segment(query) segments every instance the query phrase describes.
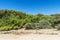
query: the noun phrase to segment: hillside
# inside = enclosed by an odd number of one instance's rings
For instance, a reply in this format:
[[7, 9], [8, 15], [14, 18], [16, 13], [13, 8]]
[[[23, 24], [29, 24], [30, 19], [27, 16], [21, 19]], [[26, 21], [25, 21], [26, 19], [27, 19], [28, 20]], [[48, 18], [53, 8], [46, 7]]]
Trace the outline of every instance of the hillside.
[[29, 29], [44, 29], [48, 28], [49, 29], [54, 28], [59, 30], [60, 28], [60, 14], [56, 14], [48, 15], [38, 14], [34, 15], [25, 13], [23, 12], [11, 10], [0, 10], [0, 31], [11, 30], [17, 30], [22, 28]]

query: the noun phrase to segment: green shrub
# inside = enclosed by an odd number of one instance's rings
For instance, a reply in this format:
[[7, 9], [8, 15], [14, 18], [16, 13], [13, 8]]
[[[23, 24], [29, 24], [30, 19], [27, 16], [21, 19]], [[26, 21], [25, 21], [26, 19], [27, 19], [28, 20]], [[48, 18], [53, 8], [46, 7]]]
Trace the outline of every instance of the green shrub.
[[24, 26], [25, 29], [35, 29], [35, 25], [31, 23], [26, 23]]
[[58, 30], [60, 30], [60, 24], [59, 23], [58, 25], [54, 27]]
[[13, 28], [14, 30], [18, 30], [20, 28], [18, 26], [14, 26]]
[[0, 31], [4, 31], [7, 30], [5, 31], [12, 30], [14, 25], [8, 25], [0, 27]]
[[0, 27], [0, 31], [4, 31], [7, 30], [5, 31], [11, 30], [12, 27], [6, 26], [2, 27]]
[[51, 27], [51, 23], [50, 23], [46, 20], [40, 20], [38, 24], [38, 28], [42, 29], [49, 28], [53, 28]]

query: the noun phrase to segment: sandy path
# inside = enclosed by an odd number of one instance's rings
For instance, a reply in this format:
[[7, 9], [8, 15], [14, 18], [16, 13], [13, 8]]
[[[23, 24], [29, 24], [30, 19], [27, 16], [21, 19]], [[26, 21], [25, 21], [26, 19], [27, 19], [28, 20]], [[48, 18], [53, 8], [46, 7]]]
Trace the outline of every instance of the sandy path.
[[[0, 32], [0, 40], [60, 40], [60, 31], [56, 31], [55, 29], [41, 29], [41, 30], [38, 30], [38, 32], [37, 32], [38, 34], [35, 34], [36, 30], [14, 30], [15, 31], [5, 32], [4, 31], [2, 33]], [[7, 34], [4, 34], [4, 33], [7, 33]], [[21, 31], [23, 32], [21, 33]], [[10, 32], [11, 32], [11, 33]], [[9, 33], [10, 33], [10, 34]], [[23, 33], [23, 34], [22, 34]], [[17, 34], [18, 34], [18, 35]]]
[[60, 40], [60, 35], [46, 35], [40, 34], [42, 35], [38, 34], [34, 34], [22, 35], [18, 35], [6, 34], [1, 34], [0, 36], [0, 40]]

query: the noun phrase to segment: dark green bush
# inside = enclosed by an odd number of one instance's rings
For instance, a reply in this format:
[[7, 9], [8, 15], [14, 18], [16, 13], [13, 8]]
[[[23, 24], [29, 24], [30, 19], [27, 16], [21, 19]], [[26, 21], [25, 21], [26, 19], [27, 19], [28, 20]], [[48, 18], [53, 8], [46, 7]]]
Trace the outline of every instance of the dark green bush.
[[[60, 30], [60, 25], [57, 24], [60, 24], [60, 14], [48, 15], [36, 14], [38, 15], [27, 14], [25, 13], [12, 10], [0, 10], [0, 30], [17, 30], [22, 28], [29, 29], [39, 29], [52, 28], [54, 27], [59, 30]], [[55, 27], [55, 26], [56, 26], [57, 27]]]

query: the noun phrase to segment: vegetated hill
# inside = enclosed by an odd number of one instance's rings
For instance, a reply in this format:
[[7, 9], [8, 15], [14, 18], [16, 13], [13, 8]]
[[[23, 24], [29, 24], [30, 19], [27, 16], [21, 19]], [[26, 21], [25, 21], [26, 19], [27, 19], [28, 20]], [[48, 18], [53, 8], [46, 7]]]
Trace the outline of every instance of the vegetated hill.
[[6, 30], [15, 30], [23, 28], [28, 29], [41, 29], [45, 28], [43, 29], [48, 28], [55, 28], [60, 29], [60, 24], [59, 26], [60, 22], [60, 14], [46, 15], [40, 14], [34, 15], [30, 14], [26, 14], [26, 13], [12, 10], [0, 10], [0, 29], [1, 31]]

